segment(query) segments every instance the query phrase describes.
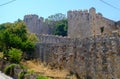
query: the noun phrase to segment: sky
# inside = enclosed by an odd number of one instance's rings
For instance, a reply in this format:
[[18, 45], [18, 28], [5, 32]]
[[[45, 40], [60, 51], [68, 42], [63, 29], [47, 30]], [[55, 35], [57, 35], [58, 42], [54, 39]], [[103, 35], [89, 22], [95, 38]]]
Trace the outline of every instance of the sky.
[[[118, 21], [119, 19], [120, 21], [120, 9], [116, 9], [104, 3], [99, 0], [17, 0], [13, 2], [3, 6], [0, 6], [0, 24], [8, 22], [13, 22], [17, 20], [18, 19], [22, 19], [23, 21], [24, 15], [32, 14], [36, 14], [45, 18], [46, 18], [51, 15], [58, 13], [68, 14], [67, 13], [67, 11], [72, 10], [83, 10], [90, 9], [92, 7], [96, 8], [96, 12], [98, 12], [102, 13], [103, 16], [112, 20]], [[120, 5], [120, 0], [103, 0], [115, 7], [119, 8], [120, 7], [119, 3]], [[10, 1], [12, 0], [0, 0], [0, 5]]]

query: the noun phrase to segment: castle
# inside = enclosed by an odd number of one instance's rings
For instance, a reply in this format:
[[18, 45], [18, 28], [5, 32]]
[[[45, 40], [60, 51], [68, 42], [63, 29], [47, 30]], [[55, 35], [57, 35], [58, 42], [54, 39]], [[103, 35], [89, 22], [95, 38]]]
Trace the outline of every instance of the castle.
[[[68, 21], [68, 37], [73, 38], [84, 38], [89, 37], [94, 35], [98, 35], [101, 34], [102, 30], [104, 34], [105, 33], [112, 33], [113, 30], [118, 30], [120, 27], [120, 23], [119, 21], [117, 22], [114, 21], [106, 18], [101, 15], [103, 14], [99, 13], [96, 13], [95, 7], [94, 9], [93, 7], [88, 10], [90, 11], [86, 10], [82, 11], [83, 10], [75, 11], [68, 11], [67, 15], [68, 19], [67, 17]], [[27, 26], [30, 31], [30, 32], [38, 34], [51, 34], [50, 32], [50, 28], [48, 23], [47, 25], [44, 21], [44, 18], [42, 17], [39, 18], [38, 15], [25, 15], [24, 18], [24, 22], [25, 22]]]
[[89, 9], [89, 13], [87, 10], [83, 11], [68, 11], [67, 15], [68, 17], [68, 36], [66, 37], [57, 36], [53, 35], [47, 35], [50, 34], [49, 30], [50, 30], [47, 24], [45, 24], [43, 18], [38, 18], [38, 16], [36, 15], [27, 15], [24, 17], [24, 21], [31, 33], [36, 33], [36, 34], [40, 41], [36, 45], [36, 53], [34, 53], [34, 55], [36, 58], [41, 60], [41, 61], [46, 63], [50, 65], [55, 68], [65, 68], [67, 69], [74, 74], [78, 75], [78, 79], [119, 79], [120, 77], [120, 68], [119, 70], [120, 64], [120, 32], [119, 34], [120, 28], [120, 22], [116, 22], [108, 19], [102, 16], [102, 14], [96, 12], [94, 8]]

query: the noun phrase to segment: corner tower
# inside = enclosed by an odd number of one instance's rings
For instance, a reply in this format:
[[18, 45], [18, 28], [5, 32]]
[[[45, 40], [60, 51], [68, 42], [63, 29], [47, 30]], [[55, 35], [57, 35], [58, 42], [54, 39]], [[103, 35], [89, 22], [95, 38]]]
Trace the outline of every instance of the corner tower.
[[68, 17], [68, 36], [72, 38], [83, 38], [88, 37], [91, 33], [91, 29], [90, 25], [89, 16], [88, 10], [83, 10], [85, 11], [80, 10], [78, 11], [68, 11], [67, 15]]
[[44, 19], [43, 17], [38, 17], [38, 15], [25, 15], [24, 17], [24, 21], [27, 27], [31, 33], [42, 34], [49, 34], [49, 28], [47, 24], [45, 24]]
[[96, 13], [95, 7], [94, 9], [93, 7], [89, 9], [89, 13], [87, 10], [81, 11], [83, 10], [77, 11], [68, 11], [67, 15], [68, 17], [68, 36], [71, 38], [84, 38], [99, 34], [101, 34], [103, 31], [103, 33], [107, 33], [111, 32], [114, 28], [115, 26], [115, 22], [106, 18], [103, 17], [101, 13]]

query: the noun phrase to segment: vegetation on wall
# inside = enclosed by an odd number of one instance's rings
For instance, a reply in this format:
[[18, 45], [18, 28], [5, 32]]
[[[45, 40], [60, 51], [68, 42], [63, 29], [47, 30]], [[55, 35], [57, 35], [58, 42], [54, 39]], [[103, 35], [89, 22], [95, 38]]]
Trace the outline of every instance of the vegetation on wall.
[[64, 15], [66, 14], [58, 13], [57, 14], [49, 16], [45, 21], [50, 27], [52, 30], [52, 34], [55, 35], [67, 36], [67, 27], [68, 29], [67, 17]]

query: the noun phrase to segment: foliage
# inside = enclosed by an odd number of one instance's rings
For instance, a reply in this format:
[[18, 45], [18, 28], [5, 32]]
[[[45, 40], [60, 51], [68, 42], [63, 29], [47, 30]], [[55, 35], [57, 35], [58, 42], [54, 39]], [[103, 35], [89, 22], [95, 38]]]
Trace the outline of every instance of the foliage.
[[[23, 68], [22, 67], [23, 66], [21, 66], [18, 64], [11, 64], [5, 68], [4, 71], [5, 74], [11, 76], [11, 77], [14, 76], [14, 67], [16, 66], [20, 66], [21, 68], [22, 69], [25, 69]], [[23, 72], [19, 73], [19, 78], [17, 79], [24, 79], [24, 74], [25, 76], [26, 72]]]
[[67, 20], [63, 20], [56, 22], [54, 26], [55, 30], [53, 32], [54, 35], [58, 35], [67, 36], [67, 28], [68, 28], [67, 24]]
[[35, 43], [37, 38], [36, 36], [29, 33], [28, 32], [25, 25], [23, 21], [19, 20], [13, 23], [5, 23], [0, 25], [0, 51], [3, 52], [4, 52], [4, 58], [5, 56], [8, 60], [8, 55], [9, 49], [14, 48], [19, 49], [23, 52], [30, 55], [34, 50], [35, 48]]
[[28, 40], [34, 42], [38, 42], [38, 40], [37, 36], [33, 33], [29, 33]]
[[23, 69], [27, 69], [27, 67], [21, 64], [19, 64], [22, 70]]
[[50, 21], [56, 21], [65, 20], [66, 19], [66, 15], [65, 15], [61, 13], [58, 13], [53, 15], [47, 16], [49, 17], [45, 20]]
[[14, 67], [18, 64], [11, 64], [4, 69], [4, 73], [7, 75], [12, 76], [14, 74], [13, 70], [14, 72]]
[[0, 28], [2, 26], [3, 28], [3, 25], [5, 29], [1, 29], [0, 32], [1, 32], [0, 36], [1, 36], [0, 40], [1, 46], [2, 44], [1, 49], [3, 51], [5, 51], [11, 48], [12, 47], [18, 48], [21, 49], [21, 47], [23, 40], [25, 40], [27, 38], [25, 34], [27, 33], [25, 28], [25, 24], [24, 26], [23, 22], [17, 22], [15, 23], [7, 23], [0, 25]]
[[11, 48], [10, 50], [9, 48], [8, 55], [8, 60], [13, 63], [20, 63], [20, 61], [22, 57], [22, 51], [15, 48]]
[[4, 44], [6, 48], [5, 49], [7, 50], [12, 47], [20, 48], [22, 43], [22, 39], [18, 36], [14, 34], [11, 33], [10, 35], [9, 31], [5, 30], [2, 37], [3, 38], [2, 41]]
[[52, 34], [55, 35], [67, 36], [67, 30], [68, 26], [67, 19], [65, 15], [61, 13], [57, 13], [57, 14], [49, 16], [45, 21], [50, 27], [52, 30]]
[[18, 79], [24, 79], [24, 77], [26, 73], [25, 72], [21, 72], [20, 74], [19, 72], [19, 76]]
[[43, 76], [39, 75], [37, 79], [50, 79], [50, 78]]
[[25, 42], [23, 42], [23, 46], [22, 50], [27, 52], [24, 54], [24, 58], [26, 59], [30, 59], [33, 58], [33, 53], [35, 49], [35, 44], [32, 42], [28, 40]]
[[0, 58], [3, 58], [3, 52], [0, 52]]

